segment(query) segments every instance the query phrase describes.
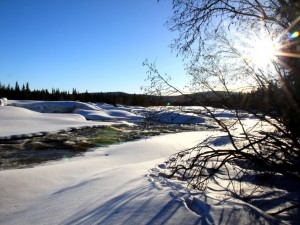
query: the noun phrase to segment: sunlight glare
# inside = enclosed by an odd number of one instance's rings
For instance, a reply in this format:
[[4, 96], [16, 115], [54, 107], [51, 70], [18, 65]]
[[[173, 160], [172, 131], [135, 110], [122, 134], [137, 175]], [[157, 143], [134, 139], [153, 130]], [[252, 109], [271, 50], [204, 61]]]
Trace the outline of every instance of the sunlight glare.
[[272, 62], [275, 58], [276, 56], [277, 48], [278, 48], [276, 43], [270, 39], [262, 39], [260, 40], [256, 40], [251, 43], [251, 47], [252, 47], [250, 51], [250, 60], [254, 66], [260, 69], [266, 69]]

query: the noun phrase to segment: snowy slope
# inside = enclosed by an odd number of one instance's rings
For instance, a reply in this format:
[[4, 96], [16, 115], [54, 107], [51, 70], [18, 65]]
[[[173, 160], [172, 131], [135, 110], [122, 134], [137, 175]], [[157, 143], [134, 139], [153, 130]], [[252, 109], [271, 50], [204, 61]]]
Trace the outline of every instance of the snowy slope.
[[217, 195], [204, 198], [192, 196], [179, 187], [163, 186], [154, 180], [147, 177], [149, 168], [164, 161], [167, 156], [185, 147], [189, 147], [210, 133], [194, 132], [160, 136], [145, 140], [123, 144], [97, 150], [81, 158], [74, 158], [67, 161], [55, 162], [51, 164], [28, 169], [1, 171], [0, 176], [0, 224], [117, 224], [246, 224], [276, 224], [273, 220], [258, 210], [244, 203], [228, 198], [224, 199]]

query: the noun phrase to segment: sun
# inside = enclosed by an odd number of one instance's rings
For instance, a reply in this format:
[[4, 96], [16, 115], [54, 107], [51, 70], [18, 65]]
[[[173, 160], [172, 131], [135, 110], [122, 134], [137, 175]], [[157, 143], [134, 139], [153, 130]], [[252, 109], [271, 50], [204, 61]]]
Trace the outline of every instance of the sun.
[[266, 69], [271, 66], [273, 61], [276, 60], [276, 56], [278, 51], [279, 46], [278, 46], [277, 42], [268, 38], [263, 38], [265, 39], [257, 39], [253, 41], [251, 41], [249, 48], [249, 58], [250, 62], [255, 68], [260, 69]]

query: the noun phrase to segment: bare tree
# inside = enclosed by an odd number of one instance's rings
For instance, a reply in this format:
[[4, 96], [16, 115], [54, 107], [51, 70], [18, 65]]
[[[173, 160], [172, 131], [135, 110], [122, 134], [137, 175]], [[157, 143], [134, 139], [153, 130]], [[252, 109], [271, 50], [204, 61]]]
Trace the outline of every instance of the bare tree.
[[[215, 122], [227, 135], [228, 144], [224, 147], [219, 147], [211, 144], [213, 140], [225, 137], [212, 137], [192, 148], [184, 150], [170, 157], [167, 163], [169, 171], [163, 176], [187, 181], [194, 188], [202, 190], [206, 188], [209, 181], [218, 177], [220, 173], [225, 174], [229, 178], [228, 189], [231, 193], [244, 200], [249, 200], [256, 191], [263, 192], [266, 185], [270, 185], [274, 178], [279, 174], [290, 178], [300, 185], [300, 67], [299, 42], [300, 19], [300, 3], [296, 0], [206, 0], [199, 1], [189, 0], [173, 0], [173, 16], [167, 23], [170, 30], [179, 32], [179, 36], [172, 45], [173, 49], [186, 57], [186, 69], [192, 80], [190, 87], [192, 92], [185, 96], [192, 99], [194, 103], [203, 103], [203, 99], [211, 100], [204, 94], [204, 90], [217, 94], [221, 107], [235, 111], [235, 118], [231, 120], [222, 120], [216, 116], [213, 109], [205, 105], [198, 113], [212, 118]], [[150, 90], [154, 90], [161, 94], [165, 91], [185, 95], [171, 84], [169, 79], [159, 73], [155, 65], [146, 61], [145, 64], [149, 69], [147, 78], [151, 81]], [[245, 112], [237, 100], [237, 93], [250, 90], [261, 93], [263, 99], [257, 99], [258, 110], [247, 109], [247, 113], [254, 116], [256, 123], [249, 125], [245, 119]], [[260, 65], [251, 54], [256, 41], [264, 40], [266, 37], [277, 51], [264, 66]], [[300, 206], [297, 199], [294, 204], [272, 214], [278, 214]], [[251, 191], [245, 191], [244, 186], [251, 177], [252, 181]]]

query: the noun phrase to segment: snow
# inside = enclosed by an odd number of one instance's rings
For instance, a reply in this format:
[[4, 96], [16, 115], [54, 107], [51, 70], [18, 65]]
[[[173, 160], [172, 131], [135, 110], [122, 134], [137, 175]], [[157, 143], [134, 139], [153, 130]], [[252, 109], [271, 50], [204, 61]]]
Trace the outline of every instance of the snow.
[[[213, 144], [219, 146], [226, 145], [228, 140], [221, 131], [207, 130], [208, 131], [186, 132], [157, 136], [142, 140], [104, 147], [94, 149], [83, 156], [51, 162], [30, 168], [6, 170], [0, 171], [0, 224], [100, 224], [217, 224], [221, 225], [236, 224], [282, 224], [278, 221], [269, 216], [264, 212], [242, 201], [229, 196], [222, 187], [214, 184], [205, 192], [187, 191], [180, 182], [173, 182], [158, 175], [159, 171], [164, 169], [164, 162], [171, 155], [183, 149], [191, 147], [211, 136], [220, 136]], [[106, 126], [140, 120], [142, 115], [135, 114], [145, 109], [130, 107], [115, 107], [105, 104], [94, 104], [75, 102], [62, 102], [8, 101], [9, 106], [0, 107], [0, 138], [12, 138], [24, 135], [30, 136], [45, 132], [50, 132], [88, 126]], [[206, 118], [199, 116], [189, 123], [204, 123]], [[171, 120], [172, 113], [168, 114], [161, 112], [165, 117], [167, 122]], [[96, 119], [101, 121], [87, 121], [87, 119]], [[179, 114], [185, 119], [186, 114]]]
[[0, 106], [6, 106], [8, 101], [7, 98], [0, 98]]
[[[8, 105], [10, 106], [0, 107], [0, 139], [5, 139], [36, 136], [42, 135], [46, 133], [67, 130], [86, 127], [99, 126], [108, 126], [114, 124], [129, 124], [128, 121], [138, 121], [143, 119], [143, 117], [119, 108], [111, 106], [109, 109], [108, 104], [103, 104], [103, 109], [95, 104], [72, 101], [33, 101], [9, 100]], [[87, 121], [89, 120], [96, 120], [94, 121]]]
[[139, 116], [129, 112], [122, 110], [89, 110], [78, 109], [74, 110], [74, 113], [79, 114], [83, 116], [87, 119], [92, 120], [110, 121], [127, 120], [141, 120], [144, 118], [141, 116]]
[[84, 157], [71, 159], [67, 162], [54, 162], [50, 164], [29, 169], [1, 171], [0, 176], [1, 189], [0, 194], [1, 201], [0, 206], [0, 224], [7, 224], [198, 224], [232, 224], [238, 222], [238, 224], [247, 224], [257, 218], [267, 224], [273, 224], [268, 222], [268, 217], [258, 210], [240, 202], [232, 202], [226, 199], [219, 205], [220, 201], [214, 201], [213, 198], [218, 196], [207, 197], [206, 202], [198, 198], [191, 196], [183, 190], [177, 190], [167, 186], [163, 187], [147, 178], [148, 170], [156, 164], [163, 162], [167, 156], [178, 151], [183, 147], [190, 147], [199, 140], [199, 132], [160, 136], [149, 139], [112, 146], [88, 154]]
[[78, 114], [83, 116], [89, 120], [113, 121], [127, 120], [125, 121], [132, 120], [142, 120], [143, 117], [130, 112], [124, 108], [120, 108], [107, 104], [100, 104], [86, 103], [74, 101], [28, 101], [12, 100], [8, 102], [12, 106], [16, 106], [26, 108], [37, 112], [46, 113], [73, 113]]
[[46, 133], [67, 130], [74, 128], [92, 126], [97, 126], [110, 125], [113, 123], [105, 122], [94, 122], [88, 121], [82, 116], [78, 114], [40, 113], [29, 110], [24, 108], [8, 106], [0, 107], [0, 139], [7, 139], [19, 137], [23, 137], [38, 136]]
[[167, 111], [158, 111], [160, 112], [156, 112], [154, 116], [154, 120], [156, 120], [162, 123], [171, 124], [200, 124], [205, 122], [205, 120], [203, 117], [195, 115], [196, 114], [190, 113], [185, 113], [185, 114], [177, 112]]

